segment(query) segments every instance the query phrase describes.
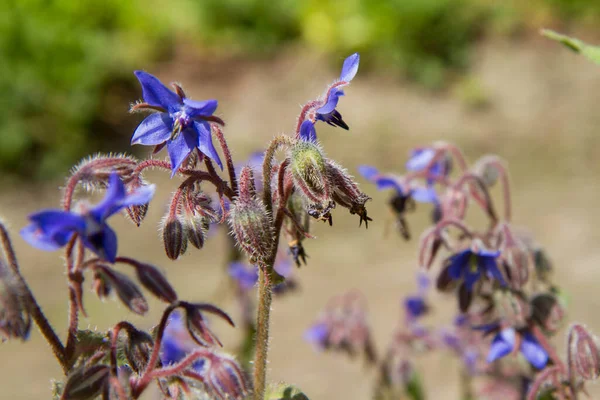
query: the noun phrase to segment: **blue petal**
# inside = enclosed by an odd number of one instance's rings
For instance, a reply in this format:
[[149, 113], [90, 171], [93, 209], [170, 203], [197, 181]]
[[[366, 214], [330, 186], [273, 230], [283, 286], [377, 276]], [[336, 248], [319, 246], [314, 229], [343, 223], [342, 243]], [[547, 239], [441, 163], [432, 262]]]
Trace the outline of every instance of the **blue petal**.
[[292, 265], [292, 264], [289, 259], [285, 258], [286, 259], [277, 260], [274, 266], [274, 268], [277, 273], [285, 278], [289, 278], [291, 275], [293, 270]]
[[358, 53], [354, 53], [345, 59], [340, 76], [340, 81], [350, 82], [354, 78], [357, 73], [359, 65], [360, 57]]
[[336, 107], [339, 100], [339, 96], [343, 96], [344, 94], [343, 90], [339, 88], [335, 87], [330, 90], [328, 95], [327, 102], [323, 106], [315, 111], [319, 114], [328, 114], [334, 111], [335, 107]]
[[136, 129], [132, 137], [131, 142], [132, 145], [136, 144], [147, 145], [157, 145], [163, 143], [169, 139], [171, 135], [173, 121], [167, 113], [154, 113], [144, 119]]
[[163, 365], [166, 366], [177, 363], [183, 359], [186, 355], [186, 353], [179, 345], [176, 339], [165, 335], [162, 342], [160, 354], [160, 358]]
[[362, 165], [358, 167], [358, 169], [359, 173], [366, 179], [373, 182], [379, 174], [378, 170], [375, 167], [367, 165]]
[[451, 279], [456, 280], [460, 279], [468, 266], [468, 263], [472, 253], [471, 253], [470, 249], [466, 249], [450, 257], [450, 264], [448, 268], [448, 273]]
[[106, 224], [103, 224], [100, 230], [88, 235], [82, 237], [84, 245], [102, 259], [114, 264], [117, 252], [117, 237], [115, 232]]
[[408, 315], [415, 318], [421, 316], [426, 312], [427, 308], [426, 304], [423, 298], [418, 296], [410, 296], [405, 299], [404, 304]]
[[123, 207], [121, 204], [126, 195], [125, 186], [117, 174], [113, 172], [110, 176], [107, 190], [102, 201], [90, 210], [90, 214], [93, 215], [98, 223], [102, 222], [111, 215], [117, 212]]
[[308, 120], [306, 120], [301, 124], [299, 136], [301, 140], [309, 142], [316, 142], [317, 139], [315, 127], [312, 121]]
[[73, 231], [55, 234], [54, 236], [50, 236], [43, 233], [36, 224], [31, 224], [21, 229], [20, 234], [25, 241], [32, 246], [45, 251], [53, 251], [58, 249], [65, 245], [70, 239], [74, 233]]
[[499, 250], [489, 250], [482, 248], [481, 248], [477, 250], [476, 254], [482, 257], [486, 257], [494, 259], [498, 257], [501, 253]]
[[320, 348], [324, 348], [329, 335], [329, 330], [328, 326], [324, 323], [317, 323], [304, 332], [304, 339]]
[[183, 100], [185, 113], [192, 118], [204, 116], [210, 116], [215, 112], [218, 105], [218, 101], [213, 99], [204, 101], [196, 101], [185, 98]]
[[490, 363], [511, 353], [514, 347], [515, 343], [515, 338], [516, 334], [515, 330], [511, 328], [507, 328], [498, 333], [492, 341], [489, 353], [488, 352], [487, 362]]
[[479, 268], [472, 272], [468, 266], [465, 270], [465, 280], [466, 290], [471, 291], [472, 291], [473, 287], [474, 284], [480, 279], [481, 275], [481, 271]]
[[544, 368], [547, 363], [549, 358], [548, 354], [544, 348], [540, 345], [532, 334], [528, 332], [525, 332], [521, 343], [520, 350], [524, 356], [535, 368], [540, 369]]
[[427, 166], [433, 158], [435, 154], [435, 150], [428, 148], [423, 149], [419, 149], [413, 150], [409, 159], [406, 164], [406, 169], [410, 171], [418, 171], [422, 170], [427, 167]]
[[501, 285], [505, 286], [507, 285], [502, 274], [498, 268], [495, 258], [489, 257], [479, 257], [479, 263], [482, 270], [486, 271], [487, 275], [498, 281]]
[[153, 183], [149, 185], [145, 185], [136, 189], [135, 191], [128, 195], [121, 201], [120, 205], [123, 207], [127, 207], [137, 205], [141, 205], [148, 204], [153, 197], [155, 192], [156, 187]]
[[242, 289], [252, 289], [258, 280], [257, 268], [253, 267], [247, 268], [245, 264], [240, 262], [233, 262], [229, 264], [228, 272], [231, 277], [236, 280]]
[[411, 196], [415, 201], [423, 203], [437, 203], [437, 193], [433, 187], [430, 186], [426, 188], [419, 187], [411, 189]]
[[195, 130], [198, 134], [198, 141], [197, 146], [202, 153], [212, 160], [218, 164], [222, 171], [223, 165], [217, 152], [212, 142], [212, 138], [210, 126], [209, 124], [203, 121], [200, 122], [194, 121], [194, 125], [191, 129]]
[[167, 148], [171, 162], [172, 172], [171, 177], [173, 177], [185, 159], [198, 145], [198, 135], [195, 129], [186, 129], [181, 132], [173, 139], [167, 142]]
[[155, 76], [143, 71], [135, 71], [134, 73], [138, 79], [142, 87], [142, 95], [145, 102], [152, 106], [161, 107], [171, 112], [181, 107], [181, 98], [175, 93], [162, 84]]

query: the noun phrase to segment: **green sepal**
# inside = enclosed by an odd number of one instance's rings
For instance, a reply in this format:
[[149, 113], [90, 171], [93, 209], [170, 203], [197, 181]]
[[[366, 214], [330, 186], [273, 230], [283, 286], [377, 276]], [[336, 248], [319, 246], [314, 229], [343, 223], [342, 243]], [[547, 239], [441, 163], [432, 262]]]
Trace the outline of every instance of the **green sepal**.
[[281, 383], [271, 384], [268, 387], [265, 394], [265, 400], [310, 400], [298, 387], [281, 382]]
[[600, 47], [590, 45], [578, 39], [564, 35], [549, 29], [545, 29], [541, 31], [541, 34], [548, 38], [559, 42], [574, 51], [580, 53], [593, 62], [600, 65]]

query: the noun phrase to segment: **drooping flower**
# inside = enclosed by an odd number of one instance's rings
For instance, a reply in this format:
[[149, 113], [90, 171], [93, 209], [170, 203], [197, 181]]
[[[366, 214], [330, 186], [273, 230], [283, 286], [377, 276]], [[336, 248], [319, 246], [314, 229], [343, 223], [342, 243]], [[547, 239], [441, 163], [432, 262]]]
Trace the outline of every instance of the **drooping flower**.
[[544, 368], [548, 362], [549, 356], [546, 350], [540, 344], [532, 333], [526, 329], [517, 331], [515, 328], [509, 327], [501, 330], [496, 334], [492, 342], [487, 358], [487, 362], [492, 362], [509, 354], [514, 351], [517, 345], [520, 352], [531, 365], [538, 369]]
[[138, 188], [133, 193], [127, 194], [125, 186], [117, 174], [113, 172], [109, 178], [108, 187], [104, 199], [94, 207], [85, 207], [80, 213], [58, 210], [47, 210], [36, 213], [29, 216], [31, 224], [21, 230], [21, 235], [29, 244], [42, 250], [53, 251], [67, 244], [74, 234], [78, 234], [85, 246], [101, 258], [110, 262], [114, 262], [117, 254], [117, 238], [115, 232], [107, 225], [106, 220], [126, 207], [147, 204], [151, 199], [155, 190], [155, 185], [149, 185]]
[[406, 198], [410, 197], [412, 199], [418, 202], [427, 203], [437, 203], [437, 195], [434, 188], [430, 186], [425, 187], [415, 186], [408, 188], [400, 183], [400, 180], [392, 175], [385, 174], [381, 174], [375, 167], [367, 165], [362, 165], [357, 168], [359, 172], [365, 179], [377, 185], [377, 190], [394, 189], [399, 197]]
[[427, 181], [430, 183], [434, 182], [436, 178], [445, 177], [451, 172], [451, 163], [449, 158], [445, 155], [431, 165], [430, 164], [436, 155], [436, 150], [433, 148], [427, 147], [425, 148], [419, 148], [412, 150], [409, 159], [406, 163], [406, 170], [416, 172], [427, 169], [428, 176]]
[[463, 279], [468, 292], [472, 291], [474, 285], [482, 276], [486, 276], [491, 279], [496, 280], [502, 285], [506, 287], [506, 282], [498, 267], [496, 260], [500, 254], [500, 251], [493, 251], [487, 250], [479, 246], [472, 246], [472, 247], [459, 252], [450, 257], [447, 261], [447, 265], [445, 271], [449, 279], [455, 281]]
[[358, 53], [354, 53], [345, 59], [340, 76], [338, 81], [331, 85], [321, 106], [316, 109], [316, 119], [323, 121], [332, 126], [338, 126], [347, 130], [349, 129], [348, 125], [343, 121], [342, 116], [336, 109], [339, 99], [339, 97], [344, 95], [344, 91], [340, 88], [349, 84], [350, 82], [355, 76], [358, 70], [360, 58]]
[[144, 103], [138, 104], [133, 108], [142, 109], [147, 108], [160, 111], [152, 114], [142, 121], [135, 131], [131, 140], [131, 144], [138, 144], [162, 147], [166, 145], [171, 162], [173, 176], [190, 153], [196, 149], [223, 168], [220, 158], [212, 142], [211, 128], [208, 121], [217, 119], [213, 116], [218, 104], [216, 100], [196, 101], [187, 98], [179, 87], [176, 93], [167, 88], [154, 76], [143, 71], [134, 71], [141, 85]]

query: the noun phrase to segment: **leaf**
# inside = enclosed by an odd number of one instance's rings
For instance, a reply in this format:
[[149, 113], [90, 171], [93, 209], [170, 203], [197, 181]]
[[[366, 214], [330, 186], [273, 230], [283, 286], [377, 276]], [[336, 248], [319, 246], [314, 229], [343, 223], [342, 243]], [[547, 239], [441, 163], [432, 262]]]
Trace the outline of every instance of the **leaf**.
[[542, 35], [548, 38], [559, 42], [574, 51], [580, 53], [593, 62], [600, 65], [600, 46], [593, 46], [586, 43], [578, 39], [570, 37], [548, 29], [541, 30]]
[[282, 382], [275, 384], [270, 384], [265, 395], [265, 400], [310, 400], [301, 390], [294, 386]]

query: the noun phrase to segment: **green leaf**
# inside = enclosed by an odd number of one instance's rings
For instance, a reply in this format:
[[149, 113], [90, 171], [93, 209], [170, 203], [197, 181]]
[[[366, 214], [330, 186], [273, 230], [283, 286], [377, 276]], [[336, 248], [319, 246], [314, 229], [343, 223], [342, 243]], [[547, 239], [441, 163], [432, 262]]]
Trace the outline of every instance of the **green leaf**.
[[425, 400], [425, 394], [422, 385], [421, 381], [417, 373], [414, 373], [411, 379], [406, 385], [406, 391], [408, 395], [411, 400]]
[[590, 45], [578, 39], [570, 37], [548, 29], [544, 29], [540, 33], [546, 37], [559, 42], [574, 51], [580, 53], [593, 62], [600, 65], [600, 47]]

